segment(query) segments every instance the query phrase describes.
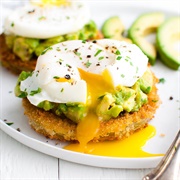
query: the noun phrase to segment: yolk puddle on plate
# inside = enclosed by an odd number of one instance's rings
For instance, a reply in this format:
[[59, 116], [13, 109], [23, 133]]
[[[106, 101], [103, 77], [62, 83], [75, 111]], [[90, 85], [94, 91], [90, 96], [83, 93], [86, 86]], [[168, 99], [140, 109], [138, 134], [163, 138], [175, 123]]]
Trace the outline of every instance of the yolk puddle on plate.
[[64, 149], [65, 149], [78, 152], [82, 152], [88, 154], [104, 156], [117, 157], [148, 157], [161, 156], [164, 154], [153, 154], [143, 151], [143, 147], [149, 139], [153, 137], [155, 135], [156, 131], [154, 127], [150, 125], [147, 126], [147, 127], [141, 130], [136, 132], [129, 137], [122, 140], [111, 141], [107, 141], [95, 143], [90, 142], [84, 147], [82, 146], [78, 143], [70, 144], [64, 147]]
[[67, 145], [64, 149], [96, 155], [116, 157], [142, 157], [159, 156], [159, 154], [151, 154], [143, 151], [142, 148], [145, 145], [146, 141], [155, 135], [155, 128], [150, 125], [142, 130], [135, 133], [129, 137], [119, 141], [109, 141], [94, 143], [88, 141], [93, 139], [98, 131], [99, 126], [100, 122], [95, 112], [94, 107], [96, 107], [98, 103], [98, 97], [102, 96], [107, 92], [112, 92], [114, 91], [113, 87], [106, 83], [101, 75], [89, 73], [79, 69], [80, 74], [82, 79], [86, 80], [88, 87], [88, 92], [87, 103], [89, 107], [87, 114], [80, 122], [77, 127], [77, 138], [79, 143]]

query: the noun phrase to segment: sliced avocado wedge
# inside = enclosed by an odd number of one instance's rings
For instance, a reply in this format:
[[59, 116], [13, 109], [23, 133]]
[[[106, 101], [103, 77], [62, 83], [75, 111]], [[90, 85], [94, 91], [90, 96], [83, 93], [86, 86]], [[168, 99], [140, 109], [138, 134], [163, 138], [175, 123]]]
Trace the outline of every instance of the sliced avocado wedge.
[[139, 16], [131, 26], [128, 31], [128, 36], [132, 41], [135, 44], [140, 47], [142, 51], [146, 54], [149, 59], [150, 64], [153, 65], [155, 64], [157, 54], [155, 45], [146, 40], [146, 38], [145, 37], [150, 34], [157, 31], [157, 29], [164, 20], [164, 14], [160, 12], [153, 12], [149, 13], [146, 13]]
[[174, 45], [180, 41], [180, 17], [172, 17], [168, 19], [158, 28], [156, 39], [156, 44], [158, 52], [159, 52], [160, 58], [164, 64], [171, 68], [175, 70], [178, 70], [180, 66], [180, 50]]
[[131, 40], [127, 38], [122, 35], [125, 30], [125, 28], [121, 20], [118, 16], [113, 16], [109, 18], [103, 23], [101, 30], [104, 37], [107, 38], [119, 40], [129, 42], [127, 43], [132, 43], [132, 41]]

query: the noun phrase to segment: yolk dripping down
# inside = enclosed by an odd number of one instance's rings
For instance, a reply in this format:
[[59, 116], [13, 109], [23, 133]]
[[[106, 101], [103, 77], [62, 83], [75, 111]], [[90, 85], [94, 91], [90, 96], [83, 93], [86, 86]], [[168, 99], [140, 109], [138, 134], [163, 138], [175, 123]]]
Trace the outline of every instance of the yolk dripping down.
[[95, 112], [95, 108], [93, 107], [96, 107], [98, 102], [98, 98], [106, 92], [110, 92], [113, 91], [113, 88], [111, 87], [106, 83], [101, 75], [89, 73], [79, 69], [80, 74], [82, 79], [85, 80], [88, 86], [88, 92], [87, 103], [89, 107], [88, 112], [85, 118], [78, 124], [77, 131], [77, 138], [80, 143], [82, 147], [85, 147], [88, 142], [93, 139], [97, 132], [99, 127], [99, 121], [98, 117]]
[[64, 149], [90, 154], [106, 156], [123, 157], [142, 157], [159, 156], [162, 154], [153, 154], [147, 153], [142, 150], [142, 148], [145, 144], [147, 140], [154, 136], [156, 131], [154, 127], [149, 125], [148, 127], [140, 131], [139, 131], [132, 135], [130, 137], [120, 141], [108, 141], [96, 143], [89, 142], [96, 134], [98, 130], [100, 121], [99, 120], [97, 116], [93, 107], [96, 107], [98, 102], [97, 99], [106, 92], [113, 92], [114, 88], [107, 84], [101, 75], [94, 74], [86, 72], [80, 69], [79, 70], [82, 79], [86, 81], [88, 85], [88, 100], [89, 110], [86, 117], [78, 124], [77, 129], [77, 138], [79, 142], [79, 144], [70, 144], [63, 148], [66, 148]]

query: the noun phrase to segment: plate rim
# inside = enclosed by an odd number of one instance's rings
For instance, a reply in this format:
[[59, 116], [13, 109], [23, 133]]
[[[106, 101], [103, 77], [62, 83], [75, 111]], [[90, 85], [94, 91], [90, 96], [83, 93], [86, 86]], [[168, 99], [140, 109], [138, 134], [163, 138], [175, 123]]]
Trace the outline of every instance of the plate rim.
[[[71, 162], [95, 167], [114, 168], [138, 169], [141, 168], [154, 168], [159, 162], [162, 158], [163, 156], [152, 157], [134, 158], [119, 158], [115, 157], [99, 156], [80, 153], [67, 150], [51, 145], [36, 139], [17, 131], [17, 130], [9, 126], [0, 118], [0, 129], [10, 136], [14, 139], [27, 146], [33, 149], [48, 155], [65, 160]], [[111, 1], [116, 3], [112, 4], [114, 5], [119, 4], [123, 4], [128, 7], [130, 4], [130, 8], [139, 6], [140, 4], [144, 6], [145, 6], [147, 2], [150, 3], [150, 7], [148, 3], [148, 6], [151, 8], [158, 7], [151, 3], [153, 2], [148, 0], [144, 1], [146, 2], [139, 1], [141, 2], [132, 3], [132, 1]], [[160, 7], [160, 10], [163, 10], [169, 13], [179, 13], [177, 7], [173, 6], [175, 8], [171, 9], [170, 9], [167, 7], [168, 8]], [[53, 152], [57, 150], [59, 154], [50, 152], [50, 150], [46, 151], [47, 147], [51, 148], [51, 151], [53, 148]], [[108, 162], [112, 161], [113, 158], [113, 164], [108, 165]], [[76, 155], [76, 158], [72, 160], [71, 157], [73, 156]], [[93, 5], [94, 2], [90, 2], [86, 1], [92, 5]], [[2, 70], [0, 65], [0, 72], [2, 75]], [[101, 159], [100, 163], [95, 159]], [[164, 1], [172, 5], [169, 1]], [[129, 164], [129, 160], [134, 162]], [[107, 1], [106, 0], [104, 5], [106, 6]], [[2, 81], [2, 76], [1, 74], [0, 80]], [[93, 163], [94, 160], [96, 160], [96, 164]], [[134, 163], [136, 163], [137, 166], [135, 168]], [[85, 164], [84, 158], [86, 158], [86, 162]], [[103, 2], [98, 0], [98, 3]], [[46, 148], [41, 148], [40, 145], [44, 147]], [[149, 163], [144, 163], [148, 160]], [[32, 141], [34, 145], [30, 144]], [[0, 101], [1, 103], [2, 105], [2, 101]], [[118, 162], [121, 161], [121, 163]], [[65, 156], [66, 158], [63, 157]]]

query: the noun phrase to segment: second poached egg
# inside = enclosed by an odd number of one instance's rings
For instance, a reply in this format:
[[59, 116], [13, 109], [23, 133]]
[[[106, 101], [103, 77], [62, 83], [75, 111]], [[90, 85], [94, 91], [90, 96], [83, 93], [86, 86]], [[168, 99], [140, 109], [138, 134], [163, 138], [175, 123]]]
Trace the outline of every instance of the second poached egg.
[[49, 4], [40, 5], [34, 4], [28, 4], [13, 11], [7, 18], [4, 25], [5, 33], [6, 34], [12, 34], [24, 37], [33, 38], [45, 39], [61, 35], [72, 33], [77, 31], [81, 29], [85, 24], [89, 22], [90, 18], [90, 14], [89, 10], [87, 6], [81, 2], [73, 1], [72, 1], [66, 5], [56, 6]]

